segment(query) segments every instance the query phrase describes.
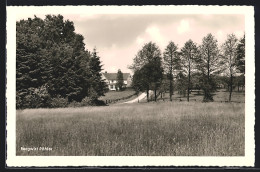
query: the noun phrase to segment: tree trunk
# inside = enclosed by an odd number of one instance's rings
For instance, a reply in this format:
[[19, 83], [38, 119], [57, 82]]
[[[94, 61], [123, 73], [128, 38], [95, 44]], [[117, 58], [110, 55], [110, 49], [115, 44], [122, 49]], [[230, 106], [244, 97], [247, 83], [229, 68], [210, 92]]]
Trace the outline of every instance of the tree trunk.
[[230, 80], [230, 90], [229, 99], [229, 103], [231, 100], [232, 91], [233, 81], [233, 77], [231, 73]]
[[156, 87], [154, 90], [154, 100], [156, 103], [157, 98], [156, 93]]
[[190, 67], [189, 67], [188, 80], [188, 91], [187, 100], [189, 103], [189, 99], [190, 89]]
[[172, 77], [171, 76], [170, 83], [170, 101], [172, 101], [173, 87], [172, 81]]
[[173, 73], [172, 75], [173, 65], [173, 55], [171, 52], [171, 58], [170, 71], [170, 101], [172, 101], [173, 87], [173, 82], [172, 84], [173, 78]]
[[149, 102], [149, 89], [147, 89], [147, 102]]
[[210, 76], [209, 78], [210, 74], [210, 56], [208, 51], [208, 55], [207, 68], [207, 77], [209, 83]]

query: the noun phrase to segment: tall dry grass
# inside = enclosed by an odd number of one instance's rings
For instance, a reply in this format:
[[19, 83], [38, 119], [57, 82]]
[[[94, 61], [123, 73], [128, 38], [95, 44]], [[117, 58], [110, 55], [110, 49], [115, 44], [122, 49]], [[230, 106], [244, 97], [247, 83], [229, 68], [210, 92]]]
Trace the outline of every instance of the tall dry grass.
[[[103, 107], [68, 108], [62, 109], [45, 109], [17, 110], [17, 134], [16, 147], [17, 155], [36, 155], [103, 156], [240, 156], [244, 155], [244, 123], [245, 119], [243, 103], [230, 103], [170, 102], [163, 102], [159, 103], [153, 103], [125, 104]], [[22, 151], [20, 147], [47, 147], [52, 148], [52, 151]]]

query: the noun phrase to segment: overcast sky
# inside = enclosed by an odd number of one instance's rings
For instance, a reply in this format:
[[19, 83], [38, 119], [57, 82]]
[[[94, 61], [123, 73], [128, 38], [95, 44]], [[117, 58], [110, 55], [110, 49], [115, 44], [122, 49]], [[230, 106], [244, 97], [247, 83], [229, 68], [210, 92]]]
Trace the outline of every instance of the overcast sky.
[[[212, 33], [218, 41], [219, 45], [223, 43], [227, 35], [233, 33], [239, 38], [243, 36], [245, 29], [245, 22], [244, 15], [232, 15], [228, 14], [218, 15], [208, 15], [200, 14], [192, 15], [160, 14], [141, 14], [137, 15], [133, 14], [97, 14], [93, 15], [87, 14], [82, 15], [78, 14], [70, 15], [66, 14], [62, 14], [64, 18], [74, 22], [75, 32], [83, 35], [85, 39], [86, 49], [92, 51], [95, 46], [102, 61], [104, 71], [111, 72], [117, 72], [118, 68], [123, 72], [131, 72], [127, 67], [131, 65], [135, 56], [145, 43], [152, 41], [156, 43], [160, 48], [162, 52], [170, 41], [172, 41], [178, 45], [179, 49], [183, 46], [186, 41], [190, 39], [199, 44], [202, 42], [202, 38], [209, 33]], [[16, 19], [25, 19], [32, 16], [21, 16]], [[39, 17], [44, 18], [44, 15], [39, 15], [35, 14]]]

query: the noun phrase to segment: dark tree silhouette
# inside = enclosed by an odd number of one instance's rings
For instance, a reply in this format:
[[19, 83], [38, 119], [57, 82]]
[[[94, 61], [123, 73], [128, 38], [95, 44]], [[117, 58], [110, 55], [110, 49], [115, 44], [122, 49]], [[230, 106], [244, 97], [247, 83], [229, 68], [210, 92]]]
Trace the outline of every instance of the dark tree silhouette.
[[16, 84], [17, 108], [53, 107], [52, 100], [63, 99], [63, 100], [67, 99], [69, 102], [76, 101], [80, 102], [84, 97], [90, 96], [90, 88], [100, 96], [104, 94], [105, 86], [101, 80], [101, 67], [99, 57], [95, 57], [95, 52], [92, 54], [85, 49], [84, 39], [83, 36], [74, 32], [74, 26], [73, 22], [63, 19], [63, 16], [59, 15], [46, 15], [45, 19], [43, 20], [35, 16], [26, 20], [21, 20], [16, 23], [16, 39], [17, 43], [16, 54]]
[[238, 69], [241, 73], [245, 74], [245, 34], [240, 40], [237, 46], [236, 51], [236, 64], [238, 68]]
[[[134, 75], [134, 84], [133, 84], [135, 88], [142, 90], [145, 88], [147, 95], [147, 101], [149, 101], [149, 90], [152, 89], [154, 90], [154, 96], [155, 96], [154, 100], [156, 101], [157, 95], [156, 91], [160, 86], [163, 72], [162, 65], [161, 53], [159, 48], [155, 43], [149, 42], [150, 43], [146, 43], [143, 47], [137, 54], [132, 65], [129, 68], [133, 70], [135, 74]], [[141, 77], [138, 80], [137, 76]]]

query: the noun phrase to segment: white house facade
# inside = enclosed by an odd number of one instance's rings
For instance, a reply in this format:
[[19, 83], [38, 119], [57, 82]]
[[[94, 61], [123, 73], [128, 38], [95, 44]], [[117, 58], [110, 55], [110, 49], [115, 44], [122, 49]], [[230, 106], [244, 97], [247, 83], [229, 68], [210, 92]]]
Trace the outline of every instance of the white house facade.
[[[118, 89], [116, 89], [117, 77], [117, 73], [110, 73], [104, 72], [106, 73], [102, 73], [102, 78], [104, 79], [108, 86], [109, 90], [114, 90], [114, 91]], [[128, 88], [126, 87], [131, 87], [131, 81], [132, 81], [130, 73], [123, 73], [123, 78], [124, 82], [123, 80], [124, 84], [123, 87]]]

